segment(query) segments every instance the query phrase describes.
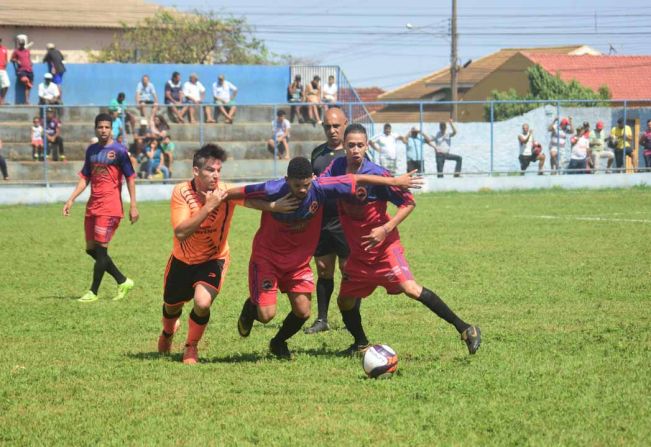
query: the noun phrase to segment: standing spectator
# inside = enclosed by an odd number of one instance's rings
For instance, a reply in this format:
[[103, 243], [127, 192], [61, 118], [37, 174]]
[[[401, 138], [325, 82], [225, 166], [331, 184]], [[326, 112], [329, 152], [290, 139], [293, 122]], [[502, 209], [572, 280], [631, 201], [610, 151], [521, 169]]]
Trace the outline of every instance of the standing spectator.
[[[38, 87], [39, 105], [56, 105], [61, 104], [61, 97], [59, 88], [56, 83], [53, 82], [53, 74], [49, 73], [45, 73], [43, 82], [40, 83]], [[60, 116], [60, 113], [57, 114]]]
[[8, 51], [6, 47], [2, 45], [2, 39], [0, 36], [0, 105], [4, 104], [6, 95], [10, 86], [10, 81], [7, 73], [8, 55]]
[[46, 114], [45, 132], [47, 140], [48, 149], [48, 153], [51, 153], [53, 161], [65, 161], [63, 140], [61, 134], [61, 124], [53, 108], [48, 108]]
[[163, 133], [169, 131], [170, 127], [163, 115], [153, 115], [149, 123], [152, 135], [155, 137], [161, 137]]
[[[305, 101], [304, 94], [304, 87], [301, 81], [301, 74], [296, 74], [293, 82], [288, 86], [287, 95], [287, 99], [289, 103], [301, 103]], [[302, 110], [302, 106], [292, 105], [290, 109], [290, 122], [294, 122], [295, 115], [298, 115], [298, 122], [303, 124], [304, 120]]]
[[112, 125], [112, 138], [121, 144], [124, 144], [123, 139], [123, 132], [124, 124], [120, 115], [117, 110], [111, 111]]
[[2, 175], [4, 180], [9, 180], [9, 178], [6, 161], [3, 156], [2, 152], [3, 144], [2, 146], [2, 141], [0, 138], [0, 171]]
[[215, 113], [215, 121], [217, 121], [219, 114], [223, 115], [227, 124], [232, 124], [237, 109], [235, 101], [238, 91], [237, 87], [229, 81], [225, 80], [225, 76], [222, 74], [218, 76], [218, 81], [212, 84], [212, 89], [214, 101], [216, 105], [217, 110]]
[[287, 160], [290, 158], [289, 149], [290, 130], [291, 126], [290, 121], [286, 119], [286, 112], [283, 110], [278, 110], [276, 119], [272, 121], [272, 127], [273, 137], [267, 141], [267, 149], [273, 154], [277, 154], [278, 158], [283, 158]]
[[164, 163], [167, 168], [168, 172], [168, 178], [173, 176], [173, 170], [172, 168], [174, 159], [175, 143], [171, 141], [171, 136], [166, 131], [163, 136], [162, 141], [161, 147], [163, 154]]
[[123, 92], [119, 92], [116, 98], [112, 100], [109, 105], [109, 112], [116, 112], [122, 117], [123, 112], [126, 119], [126, 123], [131, 127], [126, 127], [125, 130], [129, 132], [134, 131], [136, 127], [136, 119], [135, 115], [124, 106], [124, 102], [126, 98], [126, 94]]
[[33, 119], [33, 125], [31, 129], [31, 140], [33, 159], [36, 160], [43, 160], [43, 129], [40, 118], [36, 115]]
[[175, 123], [183, 123], [185, 122], [183, 117], [187, 111], [187, 107], [183, 106], [184, 100], [184, 95], [181, 83], [181, 76], [179, 72], [173, 72], [171, 79], [166, 82], [165, 89], [165, 104], [168, 105], [168, 115]]
[[326, 85], [322, 87], [322, 101], [325, 105], [324, 104], [324, 108], [327, 112], [328, 107], [336, 103], [337, 99], [338, 88], [335, 82], [335, 78], [332, 74], [328, 77], [328, 81]]
[[[189, 120], [190, 123], [194, 123], [198, 120], [196, 115], [205, 99], [205, 88], [198, 78], [197, 74], [193, 73], [189, 76], [189, 80], [184, 83], [183, 88], [183, 94], [185, 99], [185, 103], [188, 104]], [[212, 111], [210, 107], [205, 107], [206, 117], [206, 123], [214, 123], [212, 116]]]
[[29, 104], [29, 98], [34, 79], [33, 74], [33, 68], [31, 60], [31, 54], [27, 42], [27, 36], [23, 34], [16, 36], [17, 48], [12, 52], [11, 60], [14, 65], [17, 80], [24, 85], [25, 93], [24, 104]]
[[595, 126], [595, 130], [591, 131], [589, 136], [590, 156], [593, 172], [595, 173], [599, 172], [600, 166], [600, 162], [602, 158], [607, 158], [607, 164], [606, 173], [609, 173], [613, 163], [614, 155], [612, 151], [607, 147], [605, 142], [607, 138], [604, 131], [604, 125], [603, 121], [598, 121]]
[[56, 48], [54, 43], [49, 43], [46, 45], [47, 51], [42, 61], [48, 65], [48, 71], [53, 77], [53, 83], [57, 85], [62, 96], [61, 86], [66, 68], [63, 62], [64, 58], [63, 54]]
[[632, 137], [632, 132], [630, 126], [624, 124], [624, 118], [619, 118], [617, 122], [617, 126], [612, 128], [610, 134], [610, 145], [614, 150], [614, 155], [616, 168], [624, 170], [625, 166], [624, 155], [632, 158], [632, 151], [631, 147]]
[[534, 141], [533, 130], [529, 128], [529, 124], [525, 122], [522, 126], [522, 134], [518, 135], [518, 141], [520, 146], [519, 159], [521, 170], [521, 175], [524, 175], [530, 163], [537, 161], [539, 162], [538, 175], [543, 175], [545, 156], [542, 152], [542, 148], [540, 143]]
[[589, 146], [589, 128], [586, 133], [585, 127], [582, 127], [578, 135], [571, 138], [571, 151], [570, 162], [568, 168], [568, 174], [586, 174], [590, 171], [587, 170], [587, 162]]
[[423, 143], [427, 144], [436, 149], [429, 137], [414, 127], [413, 126], [409, 133], [403, 137], [403, 141], [406, 141], [407, 173], [416, 170], [420, 173], [422, 173], [421, 165], [423, 158]]
[[305, 92], [306, 101], [311, 104], [307, 106], [308, 114], [308, 120], [314, 124], [322, 125], [320, 106], [319, 108], [321, 95], [320, 78], [317, 74], [313, 79], [307, 86]]
[[405, 137], [392, 132], [392, 124], [386, 123], [383, 128], [383, 134], [379, 135], [369, 142], [369, 145], [375, 150], [380, 153], [380, 164], [395, 176], [397, 169], [397, 142], [400, 141], [407, 143]]
[[156, 115], [158, 108], [158, 99], [155, 87], [150, 81], [149, 75], [143, 75], [142, 79], [138, 83], [136, 89], [136, 96], [135, 94], [136, 103], [139, 109], [141, 117], [146, 117], [145, 107], [151, 106], [151, 116]]
[[557, 128], [558, 118], [555, 118], [551, 125], [547, 128], [551, 135], [549, 148], [550, 156], [550, 162], [552, 173], [552, 175], [557, 174], [560, 166], [559, 159], [559, 153], [565, 149], [567, 137], [573, 134], [574, 130], [572, 124], [572, 117], [567, 118], [562, 118], [560, 122], [560, 128]]
[[647, 122], [647, 127], [645, 131], [641, 134], [639, 142], [643, 149], [643, 154], [645, 162], [645, 172], [651, 172], [651, 118]]
[[452, 131], [449, 131], [445, 122], [439, 122], [439, 130], [433, 139], [436, 151], [437, 177], [443, 178], [443, 173], [444, 165], [446, 160], [451, 160], [455, 161], [455, 170], [454, 177], [459, 177], [461, 172], [462, 160], [461, 156], [450, 153], [451, 143], [451, 138], [458, 134], [451, 117], [448, 122]]

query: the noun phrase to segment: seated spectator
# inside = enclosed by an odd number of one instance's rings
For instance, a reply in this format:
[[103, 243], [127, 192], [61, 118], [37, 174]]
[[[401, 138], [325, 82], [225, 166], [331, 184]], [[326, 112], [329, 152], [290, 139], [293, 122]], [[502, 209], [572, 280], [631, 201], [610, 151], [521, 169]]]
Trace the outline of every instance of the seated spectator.
[[651, 119], [647, 121], [647, 127], [645, 131], [641, 134], [639, 142], [643, 150], [643, 154], [645, 162], [645, 172], [651, 172]]
[[162, 115], [153, 115], [149, 123], [150, 129], [153, 136], [157, 138], [161, 137], [162, 133], [170, 130], [170, 126]]
[[314, 124], [322, 124], [320, 107], [316, 104], [320, 104], [321, 92], [320, 77], [315, 75], [313, 79], [307, 86], [305, 91], [306, 101], [311, 104], [307, 106], [308, 114], [308, 120]]
[[4, 104], [6, 95], [10, 86], [10, 80], [7, 72], [8, 56], [8, 51], [6, 47], [2, 45], [2, 39], [0, 36], [0, 105]]
[[138, 161], [140, 164], [138, 175], [139, 178], [147, 179], [149, 178], [152, 166], [154, 154], [157, 148], [158, 144], [156, 140], [150, 140], [145, 146], [142, 152], [138, 156]]
[[40, 83], [38, 87], [39, 105], [57, 105], [61, 104], [60, 93], [58, 86], [52, 81], [53, 77], [51, 73], [45, 73], [43, 82]]
[[[287, 99], [289, 103], [300, 103], [305, 102], [304, 93], [304, 87], [301, 82], [301, 74], [296, 74], [293, 82], [288, 86], [287, 93]], [[301, 123], [305, 122], [302, 111], [303, 106], [292, 105], [290, 109], [290, 122], [294, 122], [294, 118], [298, 115], [298, 122]]]
[[[198, 78], [197, 74], [193, 73], [189, 76], [189, 80], [184, 83], [183, 88], [183, 93], [186, 105], [188, 103], [189, 122], [194, 124], [197, 120], [197, 115], [199, 112], [199, 108], [204, 101], [205, 97], [205, 88]], [[215, 123], [212, 117], [212, 111], [211, 107], [205, 107], [206, 117], [206, 123]]]
[[451, 139], [458, 133], [451, 117], [448, 122], [452, 131], [449, 131], [445, 122], [439, 122], [439, 130], [433, 139], [436, 151], [437, 177], [442, 178], [445, 161], [450, 160], [455, 161], [455, 166], [454, 177], [459, 177], [460, 175], [462, 164], [462, 157], [458, 155], [450, 153], [451, 145]]
[[545, 160], [545, 154], [543, 153], [541, 144], [533, 139], [533, 129], [530, 129], [528, 123], [524, 123], [522, 126], [522, 134], [518, 135], [518, 140], [520, 148], [519, 160], [521, 169], [521, 175], [524, 175], [530, 163], [537, 161], [539, 162], [538, 175], [543, 175], [543, 172]]
[[56, 48], [54, 43], [49, 43], [46, 45], [47, 51], [42, 61], [47, 64], [49, 73], [53, 76], [52, 80], [59, 88], [60, 96], [62, 96], [62, 87], [63, 76], [66, 70], [66, 68], [63, 62], [64, 58], [63, 54]]
[[147, 106], [151, 106], [151, 116], [153, 116], [157, 113], [158, 105], [158, 99], [155, 87], [150, 81], [149, 75], [144, 75], [137, 85], [135, 99], [140, 112], [141, 118], [146, 116], [145, 110]]
[[48, 108], [46, 113], [45, 132], [47, 143], [47, 152], [51, 154], [53, 161], [65, 161], [63, 140], [61, 134], [61, 124], [53, 108]]
[[142, 154], [146, 153], [147, 144], [144, 138], [136, 135], [133, 141], [129, 146], [128, 150], [131, 161], [135, 169], [142, 160]]
[[571, 146], [571, 151], [570, 162], [568, 166], [568, 174], [588, 174], [589, 172], [587, 164], [588, 154], [590, 141], [589, 138], [589, 127], [587, 130], [582, 126], [579, 130], [577, 136], [573, 136], [570, 140]]
[[168, 170], [168, 178], [173, 176], [173, 166], [175, 147], [175, 143], [171, 141], [171, 136], [165, 131], [162, 137], [162, 142], [161, 147], [163, 154], [164, 163]]
[[2, 175], [4, 180], [8, 180], [10, 179], [8, 173], [6, 161], [4, 157], [3, 156], [2, 152], [3, 144], [2, 146], [2, 141], [0, 138], [0, 171]]
[[380, 153], [380, 165], [384, 167], [394, 175], [397, 171], [397, 142], [401, 141], [406, 144], [406, 139], [402, 136], [392, 132], [392, 124], [386, 123], [383, 128], [383, 133], [369, 141], [369, 146]]
[[625, 169], [625, 165], [624, 156], [626, 155], [632, 159], [632, 150], [631, 146], [632, 138], [632, 132], [630, 126], [624, 124], [624, 118], [619, 118], [617, 122], [617, 126], [612, 128], [610, 134], [609, 143], [610, 147], [614, 149], [614, 155], [616, 168], [623, 170]]
[[28, 44], [26, 35], [21, 34], [16, 37], [17, 46], [14, 50], [11, 57], [11, 61], [14, 65], [18, 82], [22, 83], [24, 87], [24, 104], [29, 104], [29, 98], [34, 79], [33, 73], [33, 69], [29, 47], [31, 43]]
[[135, 114], [125, 108], [124, 102], [126, 98], [125, 92], [119, 92], [116, 98], [112, 100], [109, 104], [109, 112], [117, 112], [120, 117], [124, 116], [125, 121], [128, 126], [125, 126], [125, 131], [132, 132], [136, 127], [136, 119]]
[[329, 106], [331, 106], [337, 102], [337, 98], [338, 88], [335, 82], [335, 78], [332, 74], [328, 77], [328, 81], [326, 85], [322, 87], [322, 102], [325, 104], [323, 109], [327, 110]]
[[218, 77], [218, 81], [212, 84], [213, 97], [216, 105], [217, 111], [215, 114], [215, 121], [218, 121], [218, 113], [224, 116], [225, 122], [228, 124], [232, 124], [237, 109], [235, 101], [238, 91], [237, 87], [225, 79], [223, 74]]
[[562, 118], [560, 121], [560, 126], [556, 126], [559, 120], [557, 116], [548, 128], [550, 135], [549, 151], [550, 153], [550, 164], [553, 175], [557, 173], [560, 167], [559, 157], [559, 153], [563, 153], [565, 149], [567, 139], [572, 136], [574, 131], [572, 123], [572, 117], [566, 118]]
[[272, 138], [267, 141], [267, 149], [273, 154], [277, 155], [279, 159], [283, 158], [287, 160], [290, 158], [289, 149], [290, 130], [291, 126], [290, 122], [286, 118], [286, 112], [283, 110], [278, 110], [276, 119], [272, 121]]
[[149, 179], [162, 177], [162, 179], [167, 179], [171, 176], [168, 169], [164, 162], [164, 154], [161, 147], [155, 139], [150, 142], [150, 151], [153, 147], [153, 157], [152, 157], [149, 169]]
[[33, 124], [31, 130], [31, 136], [32, 154], [34, 160], [43, 160], [43, 129], [40, 118], [36, 115], [33, 119]]
[[614, 155], [611, 149], [606, 146], [606, 140], [607, 138], [605, 134], [603, 121], [598, 121], [594, 130], [590, 132], [589, 142], [590, 150], [590, 159], [592, 166], [593, 173], [598, 173], [600, 169], [600, 165], [601, 159], [606, 158], [607, 162], [606, 173], [610, 173], [614, 158]]
[[174, 72], [170, 80], [168, 80], [165, 86], [165, 104], [168, 105], [167, 110], [168, 115], [172, 120], [173, 122], [180, 123], [185, 123], [183, 116], [187, 113], [187, 107], [183, 106], [184, 102], [184, 96], [181, 81], [181, 76], [179, 72]]

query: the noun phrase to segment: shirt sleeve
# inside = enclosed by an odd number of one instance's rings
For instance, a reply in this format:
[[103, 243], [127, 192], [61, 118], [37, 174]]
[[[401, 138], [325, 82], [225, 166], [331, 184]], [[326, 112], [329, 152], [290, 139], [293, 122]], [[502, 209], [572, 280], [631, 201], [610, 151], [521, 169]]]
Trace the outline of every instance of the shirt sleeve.
[[120, 161], [120, 166], [123, 173], [126, 178], [131, 178], [135, 176], [135, 172], [133, 168], [131, 160], [128, 154], [128, 152], [125, 147], [124, 149], [119, 151]]
[[356, 190], [356, 182], [353, 175], [348, 174], [348, 175], [329, 177], [319, 177], [318, 184], [325, 194], [327, 198], [336, 198], [354, 195]]
[[415, 204], [414, 197], [412, 193], [408, 191], [405, 191], [398, 187], [394, 186], [384, 186], [383, 188], [385, 192], [386, 196], [386, 200], [389, 201], [398, 207], [403, 207]]
[[189, 206], [182, 196], [180, 187], [175, 187], [172, 195], [171, 202], [171, 218], [172, 228], [176, 228], [182, 222], [190, 217], [191, 217], [191, 211]]
[[79, 173], [79, 176], [84, 178], [89, 181], [91, 174], [91, 167], [89, 151], [88, 148], [86, 151], [84, 164], [83, 164], [82, 168]]
[[245, 200], [253, 199], [274, 200], [280, 196], [283, 186], [287, 183], [282, 179], [280, 180], [272, 180], [262, 183], [248, 185], [244, 186]]

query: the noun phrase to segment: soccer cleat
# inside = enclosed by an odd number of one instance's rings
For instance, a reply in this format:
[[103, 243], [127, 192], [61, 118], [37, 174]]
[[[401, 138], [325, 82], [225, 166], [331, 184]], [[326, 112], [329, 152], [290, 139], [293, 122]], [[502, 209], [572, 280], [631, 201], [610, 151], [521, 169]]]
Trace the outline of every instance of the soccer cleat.
[[476, 353], [480, 346], [481, 342], [481, 332], [479, 326], [471, 326], [464, 330], [461, 335], [461, 338], [466, 344], [471, 355]]
[[180, 320], [176, 320], [173, 332], [170, 336], [166, 336], [164, 332], [162, 331], [159, 337], [158, 342], [158, 352], [161, 354], [169, 354], [171, 350], [173, 338], [175, 333], [177, 332], [180, 326]]
[[327, 320], [319, 319], [317, 319], [310, 327], [305, 329], [304, 332], [307, 334], [312, 334], [320, 332], [328, 331], [330, 329]]
[[353, 343], [347, 348], [339, 353], [340, 355], [347, 356], [355, 356], [362, 355], [371, 345], [368, 343]]
[[91, 291], [87, 291], [82, 297], [78, 299], [78, 302], [94, 302], [94, 301], [98, 300], [98, 296], [94, 293]]
[[247, 309], [248, 299], [244, 304], [240, 315], [238, 321], [238, 331], [241, 337], [249, 337], [254, 321], [254, 319], [248, 316], [246, 311]]
[[292, 356], [291, 352], [288, 348], [287, 343], [283, 341], [277, 341], [275, 339], [271, 339], [269, 347], [271, 353], [279, 359], [283, 359], [290, 360]]
[[116, 301], [121, 300], [126, 297], [130, 290], [132, 290], [135, 284], [133, 280], [127, 278], [124, 282], [118, 285], [118, 291], [116, 295], [113, 299], [113, 301]]
[[190, 345], [186, 344], [184, 349], [183, 358], [183, 363], [188, 365], [192, 365], [198, 363], [198, 350], [197, 345]]

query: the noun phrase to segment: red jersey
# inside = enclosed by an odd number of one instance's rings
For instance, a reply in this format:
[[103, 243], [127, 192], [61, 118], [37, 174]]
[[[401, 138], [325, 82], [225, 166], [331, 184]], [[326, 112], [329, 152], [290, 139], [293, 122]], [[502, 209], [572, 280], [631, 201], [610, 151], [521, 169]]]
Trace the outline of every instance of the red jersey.
[[8, 59], [8, 52], [7, 48], [0, 44], [0, 70], [6, 70]]
[[123, 217], [123, 210], [121, 192], [123, 176], [130, 178], [135, 175], [126, 147], [115, 141], [111, 144], [102, 147], [99, 143], [90, 145], [86, 151], [85, 162], [79, 174], [83, 178], [90, 182], [91, 190], [90, 198], [87, 204], [86, 211], [86, 216], [104, 216]]
[[30, 51], [27, 49], [23, 49], [23, 50], [16, 48], [13, 52], [11, 59], [12, 61], [16, 61], [18, 64], [18, 71], [33, 72], [33, 70]]

